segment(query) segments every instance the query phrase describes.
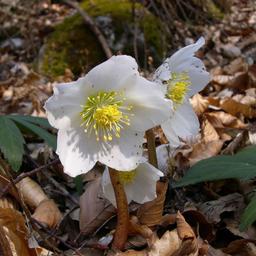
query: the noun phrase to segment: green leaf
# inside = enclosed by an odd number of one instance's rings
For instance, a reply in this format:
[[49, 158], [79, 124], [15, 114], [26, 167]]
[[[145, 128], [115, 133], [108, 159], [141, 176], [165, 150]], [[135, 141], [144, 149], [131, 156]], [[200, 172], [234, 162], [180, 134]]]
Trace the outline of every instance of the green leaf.
[[46, 118], [37, 117], [26, 115], [8, 115], [8, 118], [10, 118], [15, 121], [21, 120], [29, 122], [34, 124], [39, 125], [45, 128], [50, 129], [53, 127], [51, 126]]
[[18, 171], [19, 170], [22, 163], [22, 159], [24, 151], [24, 149], [23, 145], [25, 142], [23, 137], [20, 131], [14, 122], [6, 117], [7, 116], [0, 116], [0, 148], [6, 159], [7, 159], [14, 171]]
[[254, 196], [246, 208], [241, 218], [241, 222], [239, 228], [241, 231], [245, 231], [256, 219], [256, 196]]
[[33, 124], [34, 123], [27, 122], [27, 121], [20, 118], [16, 119], [17, 118], [13, 119], [16, 123], [21, 125], [23, 126], [37, 135], [46, 141], [46, 143], [50, 146], [55, 150], [56, 150], [57, 145], [56, 136], [53, 135], [49, 133], [49, 132], [42, 128]]
[[256, 146], [246, 148], [246, 149], [233, 156], [218, 156], [200, 161], [189, 169], [186, 175], [172, 187], [179, 187], [194, 184], [201, 182], [208, 181], [233, 178], [244, 179], [248, 179], [252, 178], [256, 176]]

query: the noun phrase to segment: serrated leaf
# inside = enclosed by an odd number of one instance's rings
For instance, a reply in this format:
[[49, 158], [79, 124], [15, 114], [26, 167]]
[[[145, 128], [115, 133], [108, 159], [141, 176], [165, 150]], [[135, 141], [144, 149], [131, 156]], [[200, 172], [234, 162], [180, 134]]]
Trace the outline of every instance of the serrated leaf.
[[50, 129], [53, 127], [51, 126], [46, 118], [30, 116], [28, 115], [8, 115], [8, 118], [11, 118], [13, 120], [17, 120], [15, 121], [21, 120], [29, 122], [34, 124], [39, 125], [45, 128]]
[[246, 208], [241, 218], [241, 222], [239, 228], [241, 231], [245, 231], [256, 219], [256, 196], [254, 196]]
[[244, 179], [248, 179], [252, 178], [256, 176], [256, 161], [255, 157], [256, 153], [256, 146], [246, 148], [246, 149], [233, 156], [219, 156], [203, 160], [199, 162], [190, 168], [185, 176], [172, 187], [179, 187], [194, 184], [201, 182], [208, 181], [233, 178]]
[[49, 132], [42, 128], [33, 124], [33, 123], [28, 122], [20, 118], [16, 119], [13, 119], [14, 121], [30, 130], [31, 131], [46, 141], [46, 143], [50, 146], [55, 150], [57, 145], [56, 136], [53, 135], [49, 133]]
[[7, 159], [14, 171], [18, 171], [22, 163], [22, 159], [24, 151], [23, 145], [25, 142], [23, 137], [20, 131], [14, 122], [6, 117], [7, 116], [0, 116], [0, 148], [4, 155], [6, 159]]

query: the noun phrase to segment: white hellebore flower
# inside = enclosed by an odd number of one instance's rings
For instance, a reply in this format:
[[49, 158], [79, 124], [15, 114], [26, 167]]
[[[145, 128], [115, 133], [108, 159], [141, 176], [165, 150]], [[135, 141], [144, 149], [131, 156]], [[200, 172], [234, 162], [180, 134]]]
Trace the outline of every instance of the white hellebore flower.
[[57, 153], [66, 173], [73, 177], [91, 170], [97, 161], [117, 170], [121, 170], [125, 171], [135, 169], [139, 163], [145, 161], [142, 157], [142, 147], [144, 132], [168, 119], [171, 108], [170, 102], [164, 100], [164, 93], [160, 90], [158, 85], [145, 79], [139, 75], [137, 64], [133, 58], [129, 56], [113, 56], [113, 57], [92, 69], [87, 75], [74, 82], [68, 83], [60, 84], [55, 87], [53, 96], [49, 98], [45, 104], [45, 107], [48, 119], [51, 125], [58, 129], [57, 148]]
[[[128, 204], [132, 201], [139, 203], [144, 203], [153, 200], [156, 196], [156, 183], [159, 179], [159, 178], [163, 176], [163, 173], [147, 162], [146, 162], [139, 165], [135, 170], [122, 172], [118, 172], [120, 180], [124, 187], [126, 193]], [[107, 166], [102, 177], [102, 183], [101, 181], [104, 196], [116, 207], [116, 201], [114, 192], [110, 177], [109, 171]]]
[[172, 147], [177, 147], [183, 144], [182, 142], [190, 139], [197, 135], [200, 127], [198, 119], [191, 106], [189, 98], [204, 88], [210, 80], [210, 75], [205, 69], [205, 67], [202, 61], [194, 56], [195, 52], [204, 45], [205, 41], [202, 36], [197, 42], [180, 49], [169, 58], [167, 58], [164, 62], [156, 71], [154, 75], [154, 81], [155, 81], [164, 86], [167, 98], [173, 100], [174, 110], [174, 115], [164, 123], [161, 126]]

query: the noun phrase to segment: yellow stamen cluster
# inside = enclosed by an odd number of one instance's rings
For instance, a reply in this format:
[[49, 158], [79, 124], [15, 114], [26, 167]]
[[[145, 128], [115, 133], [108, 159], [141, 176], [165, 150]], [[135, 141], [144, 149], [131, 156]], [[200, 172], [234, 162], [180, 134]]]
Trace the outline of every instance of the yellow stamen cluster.
[[137, 175], [136, 170], [131, 170], [133, 171], [121, 171], [119, 172], [119, 176], [120, 180], [123, 185], [128, 184], [133, 182], [136, 176]]
[[185, 96], [191, 84], [189, 76], [186, 72], [182, 72], [184, 73], [172, 73], [171, 75], [171, 79], [167, 82], [168, 90], [167, 97], [177, 104], [182, 104], [185, 98]]
[[96, 136], [98, 142], [101, 138], [105, 141], [111, 141], [115, 135], [118, 139], [120, 136], [120, 132], [124, 125], [130, 125], [130, 121], [129, 117], [130, 113], [127, 113], [133, 108], [130, 106], [124, 106], [125, 99], [122, 95], [122, 93], [112, 92], [107, 92], [101, 91], [94, 95], [88, 97], [85, 105], [81, 106], [82, 110], [80, 114], [82, 121], [81, 126], [85, 127], [84, 131], [90, 133], [93, 129]]

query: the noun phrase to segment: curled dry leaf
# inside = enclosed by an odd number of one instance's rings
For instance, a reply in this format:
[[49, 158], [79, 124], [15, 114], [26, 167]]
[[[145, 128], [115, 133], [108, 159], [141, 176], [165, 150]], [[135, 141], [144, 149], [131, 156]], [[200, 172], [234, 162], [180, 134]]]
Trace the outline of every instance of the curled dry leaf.
[[247, 125], [245, 124], [240, 120], [236, 117], [223, 111], [218, 111], [213, 112], [210, 112], [205, 114], [205, 115], [211, 124], [216, 128], [230, 128], [243, 129], [247, 127]]
[[50, 199], [46, 199], [41, 202], [40, 203], [36, 209], [32, 217], [41, 223], [45, 224], [46, 225], [51, 228], [53, 228], [57, 226], [61, 220], [62, 219], [62, 215], [54, 201]]
[[238, 89], [245, 88], [243, 89], [247, 88], [250, 80], [249, 77], [248, 72], [239, 72], [234, 75], [220, 75], [214, 76], [212, 80], [213, 82], [225, 87], [232, 88], [240, 88]]
[[218, 141], [220, 137], [219, 136], [219, 135], [215, 129], [209, 121], [205, 118], [204, 117], [204, 121], [203, 119], [201, 130], [202, 128], [202, 140], [206, 143], [213, 141]]
[[17, 185], [17, 187], [20, 193], [23, 198], [24, 202], [29, 205], [30, 208], [34, 209], [43, 201], [48, 199], [47, 195], [44, 192], [40, 186], [34, 181], [30, 178], [28, 177], [26, 177], [20, 181]]
[[145, 203], [140, 206], [137, 213], [137, 216], [141, 224], [149, 226], [154, 226], [160, 224], [162, 217], [166, 192], [168, 187], [168, 182], [167, 180], [163, 182], [159, 181], [157, 183], [156, 189], [157, 197], [153, 200]]
[[84, 235], [88, 235], [96, 230], [110, 218], [115, 215], [116, 210], [108, 200], [103, 197], [101, 185], [101, 180], [102, 179], [98, 178], [93, 181], [89, 183], [80, 199], [80, 230]]
[[189, 154], [188, 158], [191, 166], [198, 162], [199, 161], [216, 155], [219, 153], [223, 145], [224, 141], [223, 140], [220, 140], [216, 141], [211, 141], [207, 143], [201, 142], [197, 144], [194, 145], [193, 148], [192, 152]]
[[35, 249], [30, 249], [28, 245], [28, 232], [25, 224], [25, 220], [21, 213], [14, 209], [8, 208], [0, 208], [0, 233], [1, 231], [0, 239], [0, 243], [3, 253], [8, 253], [2, 255], [10, 256], [14, 255], [25, 256], [36, 256], [37, 254]]
[[250, 105], [246, 105], [229, 98], [222, 101], [220, 105], [221, 108], [232, 115], [236, 116], [240, 116], [242, 114], [244, 117], [249, 118], [255, 118], [256, 116], [256, 109], [252, 108]]
[[209, 105], [209, 101], [205, 98], [199, 94], [195, 94], [192, 98], [191, 101], [190, 101], [194, 110], [198, 116], [202, 115], [207, 109]]
[[244, 200], [242, 195], [238, 193], [233, 193], [222, 197], [217, 200], [206, 202], [200, 205], [199, 206], [200, 211], [202, 212], [208, 221], [208, 222], [213, 223], [217, 223], [221, 221], [221, 219], [220, 215], [224, 212], [235, 212], [235, 214], [239, 214], [244, 208]]
[[242, 239], [240, 240], [236, 240], [230, 243], [227, 248], [223, 249], [223, 252], [231, 255], [248, 256], [255, 256], [256, 254], [256, 244], [255, 240], [246, 239]]
[[151, 229], [145, 225], [140, 225], [138, 221], [138, 218], [136, 216], [132, 216], [130, 220], [129, 229], [129, 234], [134, 234], [132, 235], [138, 234], [145, 238], [148, 238], [152, 236], [152, 234], [153, 234]]

